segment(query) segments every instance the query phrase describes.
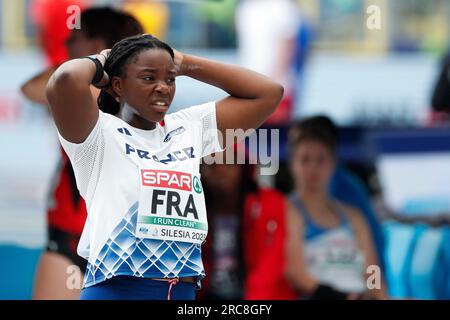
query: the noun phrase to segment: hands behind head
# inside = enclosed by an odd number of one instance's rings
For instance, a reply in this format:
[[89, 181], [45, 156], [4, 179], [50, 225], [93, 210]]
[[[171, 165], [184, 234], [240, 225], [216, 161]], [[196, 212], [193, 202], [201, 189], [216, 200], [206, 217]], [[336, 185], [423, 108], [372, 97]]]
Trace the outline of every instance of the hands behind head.
[[111, 51], [111, 49], [106, 49], [102, 50], [98, 55], [97, 53], [97, 59], [102, 63], [103, 67]]
[[[115, 96], [112, 89], [111, 91], [110, 80], [108, 75], [104, 70], [103, 74], [103, 78], [97, 83], [93, 85], [99, 89], [108, 91], [114, 98]], [[111, 51], [111, 49], [105, 49], [100, 52], [100, 53], [96, 55], [96, 58], [102, 65], [104, 67], [106, 61]]]
[[[109, 93], [112, 97], [116, 99], [118, 97], [117, 96], [110, 85], [110, 80], [108, 74], [105, 72], [102, 80], [98, 83], [94, 85], [95, 87], [99, 89], [104, 90]], [[180, 51], [173, 49], [174, 53], [174, 63], [177, 70], [177, 73], [180, 74], [184, 56]], [[98, 54], [97, 54], [96, 58], [101, 62], [102, 66], [104, 66], [106, 61], [110, 54], [111, 50], [112, 49], [104, 49]]]

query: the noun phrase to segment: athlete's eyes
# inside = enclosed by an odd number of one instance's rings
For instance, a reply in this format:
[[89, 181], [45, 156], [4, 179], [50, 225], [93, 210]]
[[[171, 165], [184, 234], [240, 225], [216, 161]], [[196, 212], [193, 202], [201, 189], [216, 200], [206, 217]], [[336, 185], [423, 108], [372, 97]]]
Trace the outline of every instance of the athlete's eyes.
[[[141, 78], [145, 81], [154, 81], [155, 79], [155, 77], [151, 76], [148, 76]], [[167, 83], [170, 84], [176, 83], [175, 82], [175, 78], [169, 78], [168, 80], [167, 78]]]

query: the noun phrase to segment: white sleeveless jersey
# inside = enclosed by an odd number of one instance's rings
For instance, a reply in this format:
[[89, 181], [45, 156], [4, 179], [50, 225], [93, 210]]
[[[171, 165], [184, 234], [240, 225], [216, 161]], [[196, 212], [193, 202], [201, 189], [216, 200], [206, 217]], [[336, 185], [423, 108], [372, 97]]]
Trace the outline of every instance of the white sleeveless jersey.
[[83, 143], [75, 144], [67, 141], [59, 135], [62, 145], [69, 157], [74, 169], [78, 189], [86, 202], [88, 215], [78, 247], [78, 254], [88, 260], [84, 286], [88, 287], [118, 275], [123, 275], [150, 278], [196, 277], [198, 286], [205, 274], [201, 258], [201, 245], [205, 240], [208, 229], [203, 191], [200, 181], [199, 166], [201, 158], [215, 152], [221, 151], [217, 131], [215, 102], [191, 107], [165, 116], [164, 125], [158, 124], [154, 130], [137, 129], [118, 118], [100, 111], [95, 127]]
[[313, 276], [321, 282], [329, 285], [338, 290], [349, 292], [360, 293], [366, 290], [366, 285], [364, 279], [364, 257], [358, 246], [349, 225], [342, 225], [342, 226], [332, 229], [317, 235], [305, 241], [305, 257], [308, 270]]

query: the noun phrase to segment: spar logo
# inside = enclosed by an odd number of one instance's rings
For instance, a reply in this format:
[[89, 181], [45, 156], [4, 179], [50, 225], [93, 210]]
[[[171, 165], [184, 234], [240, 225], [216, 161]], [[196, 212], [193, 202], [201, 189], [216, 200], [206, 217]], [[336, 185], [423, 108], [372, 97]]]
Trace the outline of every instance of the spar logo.
[[141, 180], [143, 186], [154, 187], [158, 187], [190, 191], [192, 190], [192, 179], [191, 174], [186, 173], [177, 171], [165, 170], [161, 170], [141, 169]]
[[[150, 200], [148, 211], [149, 214], [164, 215], [170, 216], [175, 214], [186, 219], [190, 214], [194, 220], [198, 220], [199, 218], [192, 192], [193, 187], [193, 183], [191, 174], [183, 172], [166, 170], [161, 170], [141, 169], [141, 178], [142, 186], [151, 187], [146, 190], [151, 192], [147, 194]], [[193, 189], [198, 193], [200, 185], [196, 184]], [[180, 191], [188, 191], [187, 193]]]
[[193, 182], [194, 186], [194, 191], [199, 194], [202, 192], [202, 187], [200, 181], [197, 176], [194, 176]]

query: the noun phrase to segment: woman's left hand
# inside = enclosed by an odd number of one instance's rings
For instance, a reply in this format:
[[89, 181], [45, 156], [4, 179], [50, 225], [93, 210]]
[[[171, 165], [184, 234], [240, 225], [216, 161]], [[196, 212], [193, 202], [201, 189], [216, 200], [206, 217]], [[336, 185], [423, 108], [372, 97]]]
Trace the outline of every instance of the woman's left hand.
[[105, 49], [103, 50], [96, 56], [97, 58], [102, 64], [104, 66], [107, 59], [111, 51], [111, 49]]

